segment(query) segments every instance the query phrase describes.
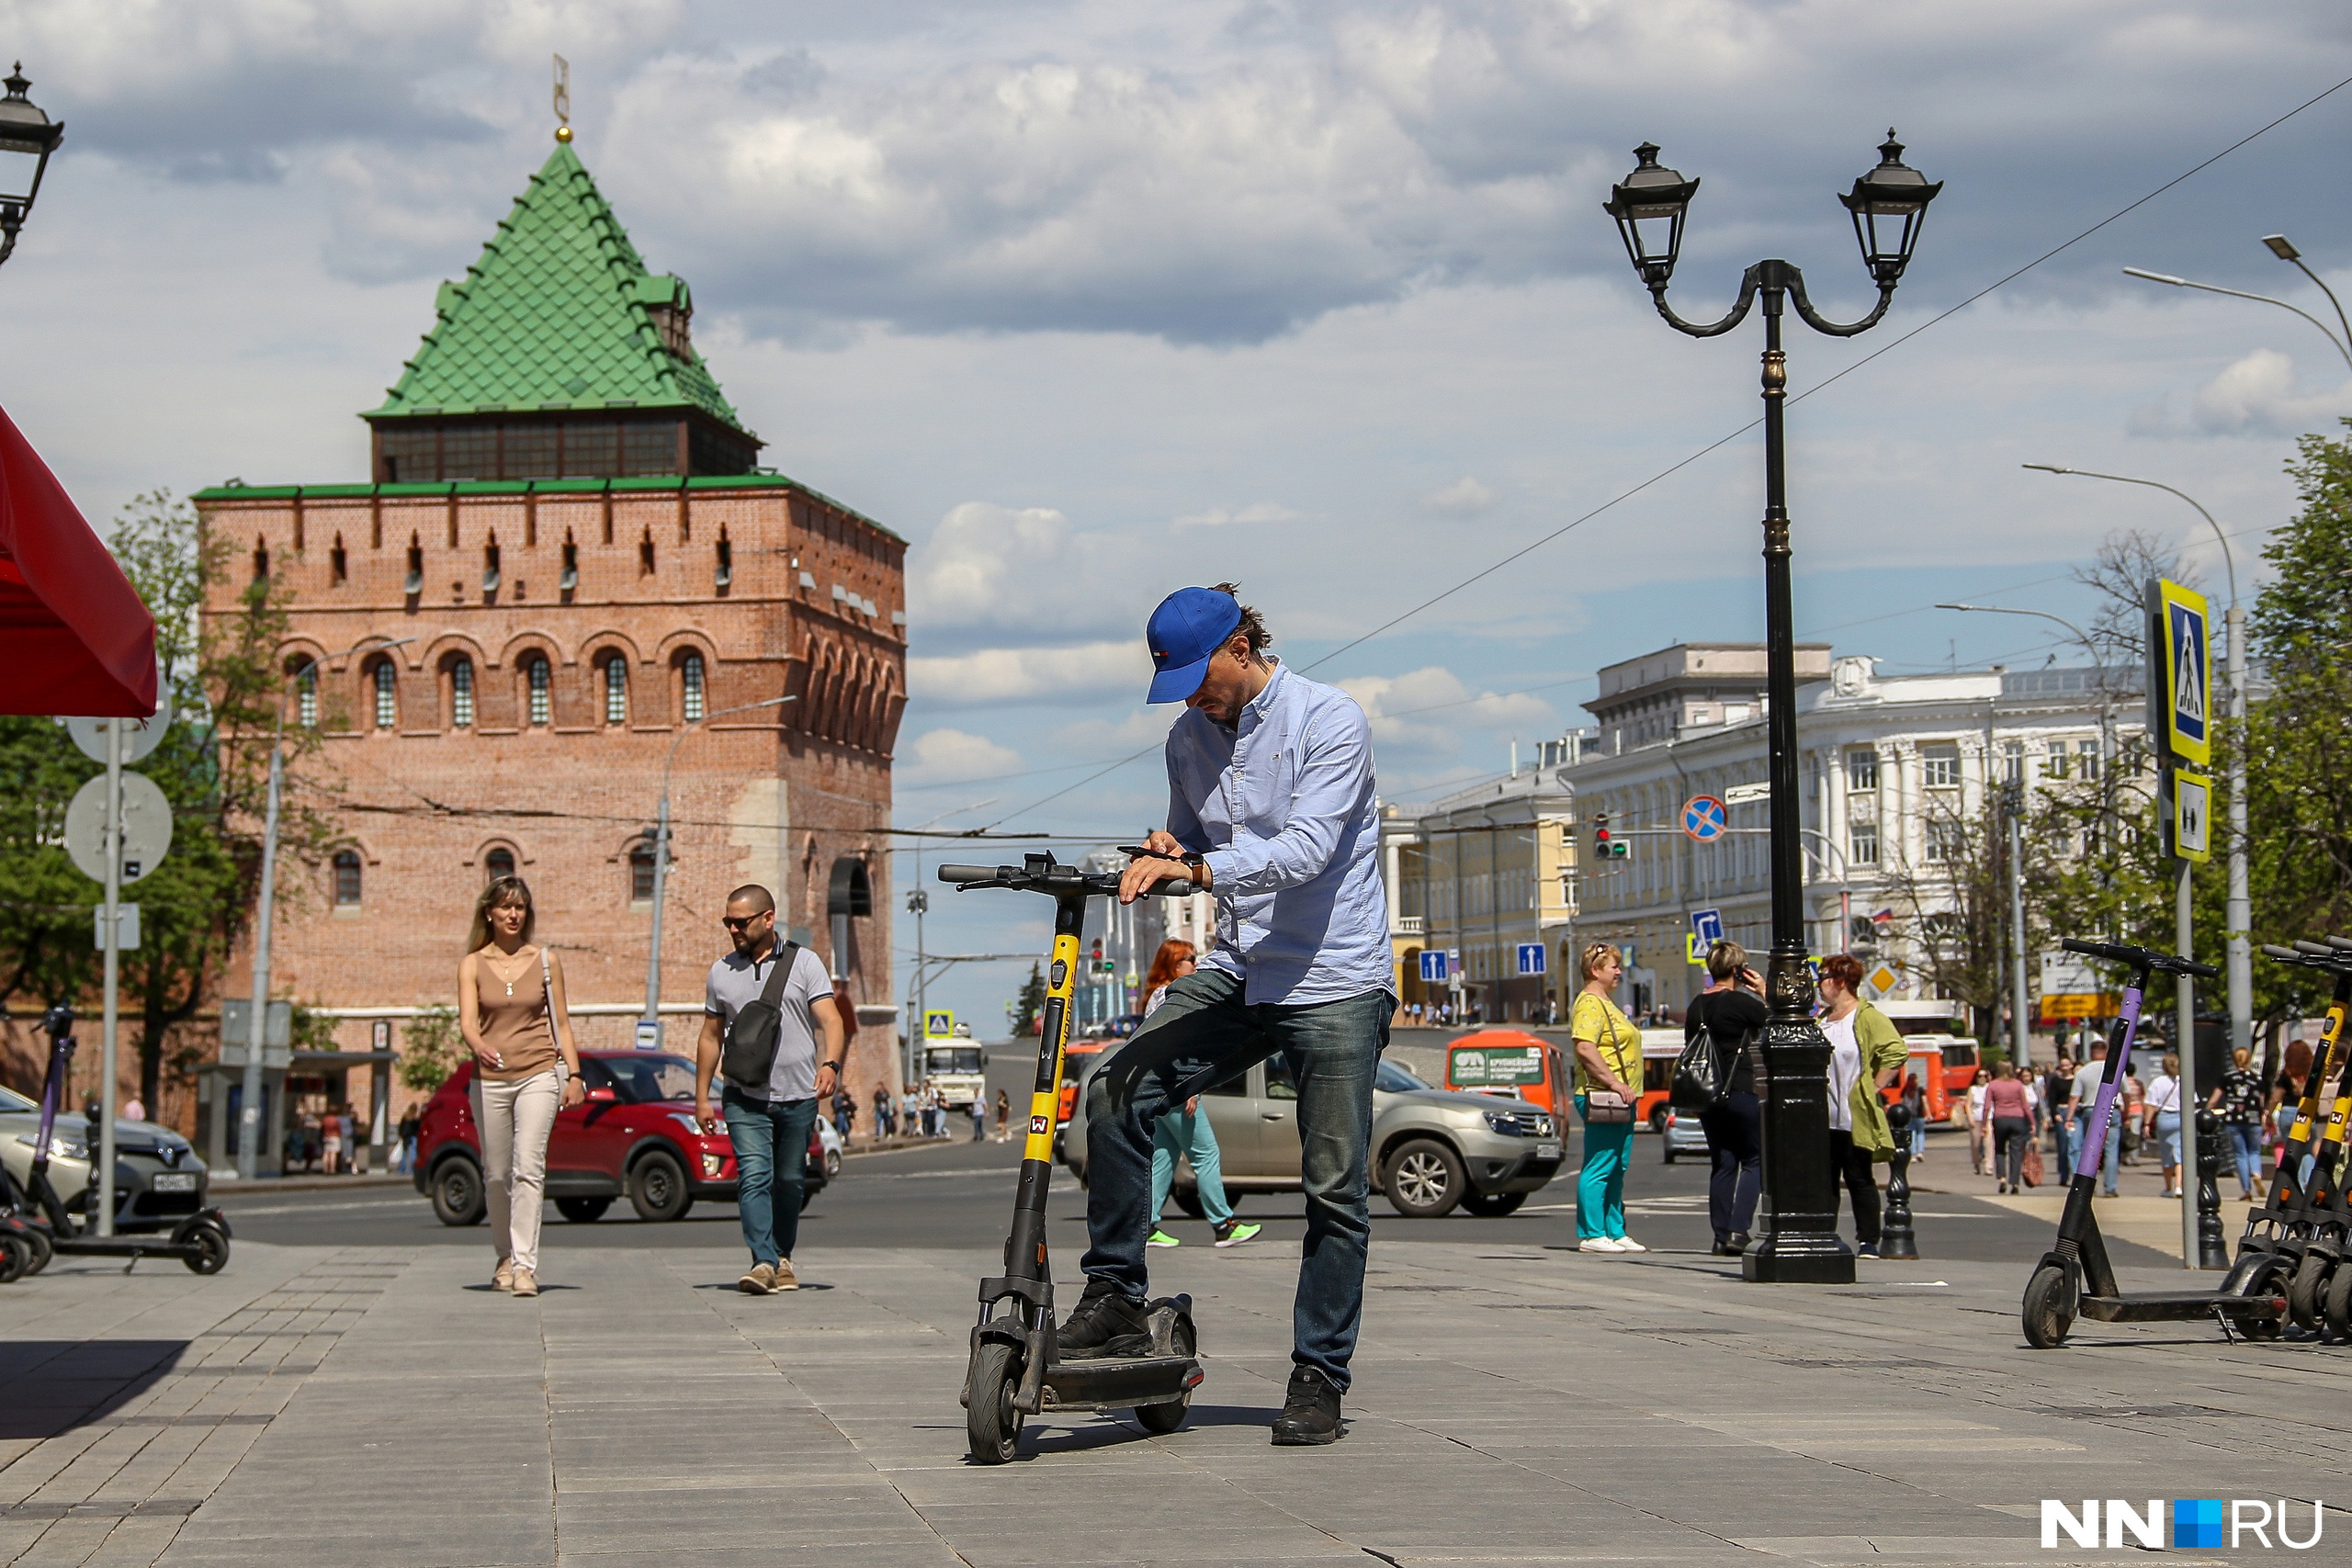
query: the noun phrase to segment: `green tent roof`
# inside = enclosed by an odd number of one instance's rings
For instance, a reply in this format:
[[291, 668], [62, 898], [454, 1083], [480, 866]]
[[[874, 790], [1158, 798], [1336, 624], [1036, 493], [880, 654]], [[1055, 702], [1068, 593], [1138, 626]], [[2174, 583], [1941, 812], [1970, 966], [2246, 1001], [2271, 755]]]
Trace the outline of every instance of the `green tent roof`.
[[570, 143], [559, 143], [461, 282], [442, 284], [436, 301], [437, 321], [382, 406], [363, 416], [374, 420], [497, 411], [696, 408], [740, 430], [742, 425], [698, 355], [684, 359], [668, 351], [650, 307], [691, 305], [684, 279], [650, 274]]

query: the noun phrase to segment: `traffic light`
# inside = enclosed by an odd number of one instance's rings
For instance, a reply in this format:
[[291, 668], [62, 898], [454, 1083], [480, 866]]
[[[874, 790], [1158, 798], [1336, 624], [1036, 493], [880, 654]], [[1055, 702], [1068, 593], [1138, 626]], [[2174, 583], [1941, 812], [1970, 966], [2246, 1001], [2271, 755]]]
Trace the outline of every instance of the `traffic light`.
[[1631, 845], [1624, 841], [1612, 840], [1608, 826], [1608, 816], [1604, 813], [1596, 813], [1595, 818], [1595, 854], [1597, 859], [1604, 860], [1628, 858]]
[[1114, 966], [1104, 957], [1102, 938], [1093, 939], [1090, 960], [1091, 973], [1110, 974]]

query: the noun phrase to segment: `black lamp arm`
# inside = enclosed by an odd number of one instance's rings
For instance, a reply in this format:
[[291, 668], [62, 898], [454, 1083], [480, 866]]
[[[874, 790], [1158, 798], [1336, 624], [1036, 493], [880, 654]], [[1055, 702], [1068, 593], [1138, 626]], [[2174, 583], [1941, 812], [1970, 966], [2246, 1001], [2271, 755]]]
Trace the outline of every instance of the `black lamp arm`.
[[1801, 271], [1790, 266], [1786, 274], [1786, 284], [1797, 314], [1806, 324], [1821, 333], [1836, 337], [1851, 337], [1869, 330], [1881, 321], [1890, 307], [1895, 286], [1893, 282], [1882, 282], [1876, 305], [1864, 318], [1849, 325], [1829, 321], [1813, 308], [1806, 294]]
[[1705, 338], [1724, 334], [1736, 328], [1751, 310], [1761, 283], [1760, 267], [1752, 265], [1744, 274], [1739, 296], [1729, 312], [1713, 323], [1702, 325], [1686, 321], [1676, 313], [1666, 299], [1667, 285], [1663, 280], [1652, 283], [1650, 287], [1656, 307], [1662, 318], [1677, 330], [1693, 337]]

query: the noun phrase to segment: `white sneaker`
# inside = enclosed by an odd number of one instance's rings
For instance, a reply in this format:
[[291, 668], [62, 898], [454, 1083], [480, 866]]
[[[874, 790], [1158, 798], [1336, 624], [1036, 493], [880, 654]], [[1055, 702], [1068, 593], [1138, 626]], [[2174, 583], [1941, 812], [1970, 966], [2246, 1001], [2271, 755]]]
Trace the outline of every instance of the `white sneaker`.
[[1603, 1236], [1585, 1238], [1579, 1242], [1577, 1250], [1581, 1252], [1610, 1253], [1613, 1254], [1624, 1250], [1616, 1240]]
[[1645, 1253], [1649, 1248], [1628, 1236], [1621, 1236], [1614, 1239], [1616, 1250], [1625, 1253]]

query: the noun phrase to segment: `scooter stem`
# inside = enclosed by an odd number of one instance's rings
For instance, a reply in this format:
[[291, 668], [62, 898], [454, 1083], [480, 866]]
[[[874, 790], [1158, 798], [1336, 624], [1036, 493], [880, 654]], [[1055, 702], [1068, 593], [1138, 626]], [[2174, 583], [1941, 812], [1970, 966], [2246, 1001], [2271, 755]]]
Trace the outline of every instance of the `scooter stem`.
[[1072, 1020], [1074, 992], [1087, 892], [1057, 895], [1055, 927], [1030, 1114], [1006, 1263], [1008, 1278], [1050, 1281], [1046, 1240], [1046, 1208], [1051, 1176], [1059, 1081]]

